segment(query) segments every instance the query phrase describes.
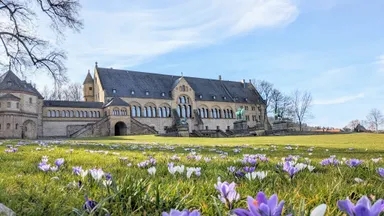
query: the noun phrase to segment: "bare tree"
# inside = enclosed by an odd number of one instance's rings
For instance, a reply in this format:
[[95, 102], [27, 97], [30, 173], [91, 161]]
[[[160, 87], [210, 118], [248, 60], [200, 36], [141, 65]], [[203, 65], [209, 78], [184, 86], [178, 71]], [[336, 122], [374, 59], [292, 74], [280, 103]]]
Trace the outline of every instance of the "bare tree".
[[271, 101], [271, 97], [273, 90], [273, 84], [267, 81], [261, 80], [252, 80], [252, 83], [255, 87], [258, 92], [265, 102], [266, 106], [266, 110], [268, 111], [270, 106]]
[[346, 127], [352, 129], [350, 130], [354, 130], [357, 126], [361, 124], [359, 120], [352, 120], [351, 123], [350, 121]]
[[384, 124], [384, 117], [380, 110], [376, 109], [372, 109], [369, 113], [366, 118], [367, 118], [367, 122], [369, 126], [369, 128], [376, 131], [377, 132], [379, 128], [380, 125]]
[[[23, 75], [27, 70], [32, 69], [39, 70], [39, 72], [48, 72], [53, 78], [56, 83], [61, 83], [66, 81], [66, 68], [63, 62], [66, 58], [66, 54], [61, 50], [55, 49], [49, 42], [35, 35], [37, 29], [36, 24], [39, 20], [36, 14], [40, 13], [47, 17], [50, 21], [51, 27], [59, 36], [63, 36], [66, 28], [78, 31], [83, 27], [82, 21], [78, 17], [80, 5], [78, 0], [0, 0], [0, 45], [0, 65]], [[36, 11], [30, 10], [34, 7], [33, 3], [37, 7]]]
[[82, 99], [82, 85], [78, 83], [73, 83], [69, 85], [68, 85], [66, 89], [65, 89], [67, 100], [76, 101], [81, 101]]
[[304, 92], [298, 91], [300, 90], [295, 90], [292, 95], [292, 104], [293, 108], [294, 116], [299, 124], [299, 127], [300, 131], [303, 131], [303, 124], [307, 119], [311, 117], [310, 109], [312, 104], [312, 97], [311, 93], [306, 91]]

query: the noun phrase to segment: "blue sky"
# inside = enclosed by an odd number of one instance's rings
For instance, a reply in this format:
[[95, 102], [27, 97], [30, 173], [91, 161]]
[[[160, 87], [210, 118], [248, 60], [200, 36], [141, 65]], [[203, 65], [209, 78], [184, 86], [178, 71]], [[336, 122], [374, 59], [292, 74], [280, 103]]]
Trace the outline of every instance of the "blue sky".
[[[343, 127], [352, 119], [364, 119], [371, 108], [377, 108], [384, 111], [384, 51], [384, 0], [359, 1], [355, 0], [199, 0], [172, 1], [112, 0], [106, 6], [105, 1], [94, 1], [86, 0], [81, 2], [83, 6], [81, 13], [85, 26], [84, 30], [79, 34], [68, 33], [68, 38], [59, 44], [68, 52], [68, 74], [72, 81], [82, 82], [88, 69], [92, 69], [96, 60], [100, 66], [161, 73], [203, 77], [216, 78], [220, 75], [227, 80], [255, 79], [266, 80], [273, 83], [283, 92], [289, 93], [296, 89], [311, 91], [314, 99], [312, 111], [314, 118], [307, 121], [312, 125]], [[40, 88], [50, 81], [39, 76], [35, 77]], [[41, 34], [49, 35], [48, 31], [41, 28]]]

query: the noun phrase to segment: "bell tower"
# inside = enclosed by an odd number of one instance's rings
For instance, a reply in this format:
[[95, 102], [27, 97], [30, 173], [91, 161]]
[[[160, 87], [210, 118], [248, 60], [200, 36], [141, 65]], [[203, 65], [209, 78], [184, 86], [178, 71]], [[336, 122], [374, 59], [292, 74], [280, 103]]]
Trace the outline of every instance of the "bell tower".
[[94, 98], [94, 80], [91, 75], [89, 70], [88, 69], [88, 73], [83, 83], [83, 89], [84, 101], [91, 102], [95, 101]]

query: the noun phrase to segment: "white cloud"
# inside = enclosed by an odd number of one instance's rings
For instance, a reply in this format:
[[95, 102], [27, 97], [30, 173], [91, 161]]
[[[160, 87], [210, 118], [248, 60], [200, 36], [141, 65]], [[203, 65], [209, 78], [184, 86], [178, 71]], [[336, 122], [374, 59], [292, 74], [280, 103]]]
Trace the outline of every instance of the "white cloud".
[[349, 96], [345, 96], [337, 98], [324, 99], [316, 100], [312, 103], [315, 105], [327, 105], [340, 104], [344, 103], [358, 99], [362, 98], [366, 95], [363, 93], [358, 93], [360, 94]]
[[[298, 9], [290, 0], [197, 0], [171, 1], [169, 5], [160, 4], [155, 1], [132, 1], [128, 4], [123, 0], [111, 2], [106, 8], [103, 2], [93, 1], [84, 1], [82, 15], [85, 27], [80, 34], [70, 34], [61, 46], [68, 52], [68, 74], [71, 79], [77, 79], [81, 72], [83, 77], [88, 68], [92, 68], [95, 61], [99, 61], [99, 66], [124, 68], [140, 64], [156, 57], [182, 48], [206, 46], [240, 34], [247, 33], [259, 28], [282, 26], [294, 21], [298, 14]], [[51, 34], [49, 30], [42, 28], [41, 34]]]

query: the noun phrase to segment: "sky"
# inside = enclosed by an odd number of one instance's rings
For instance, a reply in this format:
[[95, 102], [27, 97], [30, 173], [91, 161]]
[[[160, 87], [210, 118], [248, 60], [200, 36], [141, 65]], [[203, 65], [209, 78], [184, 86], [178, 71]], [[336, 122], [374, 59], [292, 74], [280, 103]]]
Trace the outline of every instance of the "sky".
[[[295, 89], [311, 91], [313, 97], [312, 118], [306, 121], [311, 125], [343, 127], [350, 121], [356, 119], [364, 120], [371, 108], [378, 108], [384, 112], [384, 1], [380, 0], [363, 1], [359, 0], [178, 0], [112, 0], [107, 2], [98, 0], [82, 0], [81, 17], [84, 21], [84, 28], [80, 33], [66, 32], [66, 39], [57, 41], [49, 29], [39, 25], [39, 34], [50, 39], [67, 52], [68, 56], [67, 64], [69, 77], [72, 82], [83, 82], [88, 69], [93, 70], [96, 60], [100, 67], [109, 67], [158, 73], [201, 77], [217, 79], [220, 74], [226, 80], [236, 80], [248, 79], [267, 80], [284, 93], [289, 94]], [[45, 75], [38, 74], [31, 77], [40, 89], [53, 82]]]

